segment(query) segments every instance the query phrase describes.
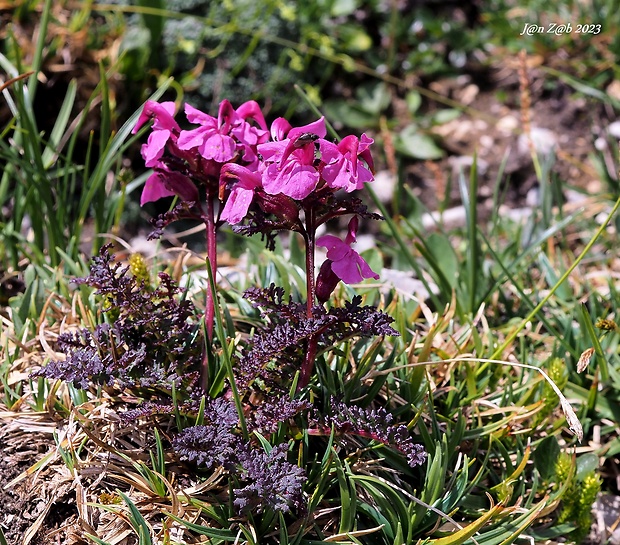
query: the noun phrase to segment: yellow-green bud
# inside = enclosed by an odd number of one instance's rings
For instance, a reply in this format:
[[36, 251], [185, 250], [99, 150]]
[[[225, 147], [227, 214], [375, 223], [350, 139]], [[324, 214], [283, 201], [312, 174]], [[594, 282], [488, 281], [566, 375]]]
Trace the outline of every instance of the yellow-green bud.
[[598, 319], [596, 323], [595, 322], [595, 327], [604, 331], [618, 331], [619, 328], [615, 321], [611, 319]]
[[146, 287], [150, 286], [150, 276], [143, 256], [138, 253], [133, 253], [129, 258], [130, 271], [138, 283], [143, 281]]

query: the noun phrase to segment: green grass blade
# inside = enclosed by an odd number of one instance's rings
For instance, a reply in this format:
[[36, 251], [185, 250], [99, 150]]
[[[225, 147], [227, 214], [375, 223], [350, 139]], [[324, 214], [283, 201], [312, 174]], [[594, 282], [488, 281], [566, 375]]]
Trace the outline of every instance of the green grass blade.
[[606, 357], [597, 334], [594, 328], [593, 321], [587, 308], [586, 304], [582, 304], [580, 309], [584, 326], [585, 326], [588, 336], [597, 356], [597, 359], [601, 375], [601, 381], [606, 384], [610, 378], [610, 374]]
[[421, 268], [404, 241], [401, 233], [395, 222], [389, 215], [385, 207], [378, 198], [370, 186], [367, 185], [365, 189], [369, 194], [386, 222], [396, 243], [412, 268], [423, 285], [437, 309], [442, 307], [441, 303], [438, 298], [433, 292], [424, 275]]
[[[232, 364], [231, 351], [234, 347], [227, 347], [227, 338], [224, 327], [218, 297], [218, 293], [213, 276], [209, 258], [208, 256], [206, 259], [206, 266], [208, 274], [208, 278], [215, 308], [215, 312], [216, 332], [222, 346], [222, 356], [227, 373], [233, 396], [238, 413], [243, 436], [247, 441], [248, 433], [241, 398], [237, 388]], [[234, 343], [233, 339], [230, 343]]]
[[617, 211], [620, 206], [620, 198], [618, 198], [609, 214], [579, 255], [558, 281], [538, 304], [505, 339], [503, 343], [495, 350], [489, 359], [499, 359], [504, 351], [514, 340], [517, 336], [538, 313], [553, 295], [562, 283], [566, 280], [576, 267], [580, 264], [599, 238]]
[[213, 543], [217, 543], [229, 541], [234, 541], [238, 538], [237, 534], [229, 530], [212, 528], [186, 521], [170, 513], [163, 511], [163, 514], [181, 524], [190, 530], [200, 535], [208, 536]]
[[93, 541], [98, 545], [112, 545], [112, 544], [88, 533], [83, 534], [89, 539]]
[[466, 264], [467, 275], [468, 311], [473, 314], [477, 309], [477, 287], [481, 284], [482, 274], [480, 267], [480, 247], [478, 241], [477, 233], [478, 229], [477, 224], [477, 177], [476, 158], [474, 155], [474, 160], [471, 168], [469, 188], [467, 184], [462, 170], [459, 175], [459, 186], [467, 221], [467, 228], [468, 250]]
[[38, 38], [35, 46], [33, 59], [31, 68], [34, 72], [28, 80], [28, 87], [31, 100], [34, 99], [38, 81], [38, 73], [41, 67], [46, 49], [46, 42], [48, 38], [47, 29], [50, 18], [52, 5], [52, 0], [46, 0], [41, 13], [41, 17], [38, 32]]
[[129, 519], [134, 529], [138, 533], [139, 539], [139, 545], [152, 545], [151, 532], [147, 522], [146, 521], [131, 499], [122, 492], [117, 489], [117, 493], [122, 497], [129, 509]]
[[77, 92], [77, 83], [75, 79], [70, 81], [67, 91], [60, 109], [57, 115], [54, 126], [50, 134], [47, 145], [43, 153], [42, 160], [46, 169], [52, 166], [55, 158], [59, 152], [59, 146], [68, 124], [71, 115]]

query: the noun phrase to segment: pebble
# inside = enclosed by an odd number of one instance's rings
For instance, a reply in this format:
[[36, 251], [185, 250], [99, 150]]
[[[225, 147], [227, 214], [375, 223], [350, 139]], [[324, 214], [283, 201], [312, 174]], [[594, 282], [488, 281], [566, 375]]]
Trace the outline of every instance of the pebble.
[[[409, 299], [427, 300], [430, 295], [423, 282], [413, 277], [411, 273], [394, 269], [383, 268], [380, 274], [382, 285], [382, 293], [389, 293], [390, 289], [394, 289], [402, 296]], [[438, 293], [439, 289], [437, 285], [429, 282], [429, 287], [433, 293]]]
[[[536, 127], [532, 127], [530, 133], [530, 137], [536, 151], [541, 155], [548, 155], [558, 146], [558, 139], [555, 133], [548, 129]], [[520, 134], [518, 141], [518, 151], [523, 155], [529, 154], [529, 137], [525, 134]]]
[[609, 125], [608, 130], [607, 128], [609, 134], [615, 138], [620, 140], [620, 121], [614, 121]]
[[[453, 173], [452, 171], [453, 176], [458, 176], [462, 170], [467, 177], [467, 175], [474, 162], [473, 156], [464, 155], [462, 156], [452, 156], [447, 160], [452, 167]], [[478, 174], [485, 174], [487, 171], [489, 166], [488, 162], [478, 157], [477, 157], [476, 161]]]
[[457, 93], [456, 97], [458, 101], [465, 105], [469, 105], [472, 104], [478, 95], [480, 90], [478, 86], [474, 84], [470, 84]]
[[390, 171], [385, 170], [376, 172], [374, 182], [372, 182], [371, 187], [377, 196], [380, 202], [384, 204], [390, 203], [396, 187], [397, 179]]
[[423, 214], [421, 219], [423, 228], [427, 230], [436, 228], [437, 223], [441, 223], [448, 230], [465, 226], [466, 225], [467, 217], [465, 206], [460, 205], [455, 207], [444, 210], [443, 212], [435, 211]]
[[518, 128], [519, 124], [519, 120], [514, 116], [509, 114], [499, 119], [496, 125], [497, 130], [501, 132], [509, 134]]

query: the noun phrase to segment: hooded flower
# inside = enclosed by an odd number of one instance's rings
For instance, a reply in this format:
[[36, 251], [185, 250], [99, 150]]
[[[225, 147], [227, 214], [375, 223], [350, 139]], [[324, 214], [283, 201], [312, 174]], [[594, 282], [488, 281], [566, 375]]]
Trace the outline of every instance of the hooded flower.
[[293, 128], [281, 117], [272, 124], [272, 136], [278, 140], [259, 145], [258, 150], [266, 165], [263, 174], [263, 188], [266, 193], [274, 195], [281, 193], [294, 199], [301, 200], [308, 196], [316, 187], [321, 176], [314, 164], [315, 160], [315, 142], [326, 135], [326, 130], [324, 118], [303, 127]]
[[141, 151], [146, 167], [153, 167], [157, 165], [158, 161], [164, 153], [165, 147], [169, 140], [176, 141], [181, 129], [174, 119], [175, 107], [175, 102], [166, 102], [160, 103], [153, 101], [147, 101], [139, 118], [132, 132], [135, 134], [149, 119], [153, 119], [152, 131], [148, 139], [147, 143], [142, 146]]
[[198, 190], [192, 181], [186, 176], [176, 171], [172, 171], [163, 163], [157, 161], [155, 171], [147, 180], [143, 189], [140, 202], [141, 207], [148, 202], [153, 202], [165, 197], [174, 196], [178, 196], [184, 201], [196, 202], [199, 198]]
[[[337, 237], [332, 235], [327, 235], [320, 237], [316, 240], [316, 245], [327, 248], [327, 258], [331, 265], [331, 270], [339, 279], [348, 284], [358, 283], [367, 278], [373, 278], [378, 279], [379, 275], [374, 272], [366, 262], [351, 246], [356, 240], [356, 235], [359, 221], [357, 216], [354, 216], [349, 223], [347, 236], [344, 242]], [[327, 267], [324, 273], [327, 274]], [[320, 271], [323, 272], [323, 266]]]
[[[249, 101], [242, 104], [236, 111], [236, 115], [231, 132], [239, 142], [243, 150], [243, 160], [249, 164], [252, 169], [257, 168], [258, 158], [256, 151], [257, 145], [268, 141], [269, 137], [269, 132], [263, 115], [257, 102], [253, 101]], [[248, 120], [254, 120], [256, 125], [249, 123]]]
[[254, 172], [243, 166], [232, 163], [226, 163], [222, 168], [220, 178], [220, 191], [223, 191], [228, 180], [232, 179], [237, 180], [232, 189], [221, 214], [220, 218], [231, 224], [236, 224], [241, 222], [247, 214], [254, 197], [255, 190], [261, 186], [261, 177], [259, 173]]
[[201, 125], [193, 130], [181, 131], [178, 141], [178, 147], [182, 150], [197, 149], [201, 156], [208, 160], [213, 160], [219, 163], [224, 163], [234, 158], [236, 151], [236, 142], [229, 134], [234, 120], [235, 112], [228, 100], [223, 100], [220, 105], [217, 119], [205, 113], [186, 103], [185, 110], [188, 121]]
[[361, 139], [351, 135], [344, 138], [336, 145], [326, 141], [321, 141], [321, 158], [326, 163], [322, 171], [322, 176], [330, 187], [343, 189], [348, 192], [361, 189], [365, 183], [373, 180], [373, 163], [369, 148], [374, 141], [362, 133]]

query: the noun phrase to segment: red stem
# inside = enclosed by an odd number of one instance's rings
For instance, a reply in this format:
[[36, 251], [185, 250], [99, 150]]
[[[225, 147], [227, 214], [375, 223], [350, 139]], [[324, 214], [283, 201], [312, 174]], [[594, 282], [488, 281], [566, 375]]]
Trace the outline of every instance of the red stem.
[[[312, 310], [315, 303], [316, 294], [315, 275], [315, 237], [316, 231], [314, 210], [310, 209], [306, 209], [306, 227], [304, 235], [306, 246], [306, 272], [307, 294], [307, 317], [311, 319], [313, 315]], [[300, 378], [298, 384], [298, 389], [305, 387], [309, 382], [313, 371], [317, 348], [317, 336], [311, 336], [308, 340], [307, 348], [300, 374]]]
[[[217, 266], [217, 238], [214, 209], [214, 199], [208, 191], [207, 196], [207, 210], [206, 225], [207, 247], [207, 254], [211, 269], [211, 274], [215, 284], [216, 280]], [[213, 337], [214, 317], [215, 312], [214, 299], [214, 295], [211, 291], [210, 282], [207, 286], [205, 318], [205, 323], [207, 330], [208, 340], [211, 341]]]
[[315, 217], [313, 209], [306, 210], [306, 231], [305, 235], [306, 249], [306, 271], [307, 293], [307, 317], [312, 318], [312, 309], [314, 305], [316, 293], [315, 278], [314, 279], [315, 257]]
[[[207, 210], [206, 217], [203, 217], [206, 227], [207, 251], [212, 277], [215, 284], [217, 269], [217, 238], [214, 208], [214, 198], [209, 190], [207, 190]], [[204, 318], [207, 340], [210, 344], [213, 338], [214, 319], [215, 315], [214, 295], [212, 292], [210, 283], [208, 283], [206, 293], [206, 305]], [[202, 391], [206, 393], [208, 388], [208, 359], [206, 347], [205, 348], [202, 361], [201, 378]]]

